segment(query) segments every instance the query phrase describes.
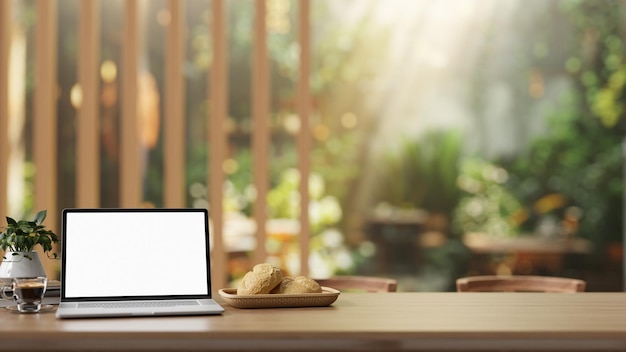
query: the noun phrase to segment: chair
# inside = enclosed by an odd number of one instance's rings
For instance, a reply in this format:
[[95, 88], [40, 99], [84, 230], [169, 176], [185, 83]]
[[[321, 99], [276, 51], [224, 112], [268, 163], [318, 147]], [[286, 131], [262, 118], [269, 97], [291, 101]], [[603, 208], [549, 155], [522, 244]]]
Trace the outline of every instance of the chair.
[[378, 292], [397, 292], [397, 280], [393, 279], [379, 277], [365, 276], [336, 276], [331, 278], [319, 279], [315, 279], [320, 285], [341, 291], [360, 292], [367, 292], [371, 293]]
[[581, 292], [585, 291], [586, 285], [586, 281], [575, 279], [558, 277], [523, 275], [503, 276], [489, 275], [483, 276], [475, 276], [460, 278], [456, 281], [457, 292], [549, 292], [570, 293]]

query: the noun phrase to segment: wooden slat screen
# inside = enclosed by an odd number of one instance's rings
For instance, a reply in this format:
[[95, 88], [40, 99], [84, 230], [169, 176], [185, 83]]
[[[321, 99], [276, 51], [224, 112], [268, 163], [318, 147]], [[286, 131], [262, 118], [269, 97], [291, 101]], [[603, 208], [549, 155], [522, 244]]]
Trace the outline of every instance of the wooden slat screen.
[[[269, 79], [269, 63], [267, 49], [266, 16], [266, 0], [255, 1], [255, 13], [253, 29], [252, 91], [253, 123], [252, 147], [254, 160], [253, 171], [253, 179], [257, 195], [253, 210], [255, 221], [257, 225], [256, 238], [258, 244], [264, 244], [266, 240], [265, 226], [267, 218], [267, 202], [264, 201], [267, 196], [269, 185], [269, 164], [270, 160], [269, 149], [270, 136], [269, 121], [269, 94], [270, 90]], [[266, 260], [266, 250], [264, 245], [257, 245], [253, 258], [253, 263], [260, 263]]]
[[298, 41], [300, 45], [300, 53], [299, 74], [297, 86], [297, 108], [300, 119], [300, 131], [298, 137], [298, 168], [300, 172], [300, 264], [302, 275], [308, 275], [309, 270], [308, 265], [310, 234], [310, 224], [308, 210], [309, 198], [308, 186], [310, 167], [311, 133], [309, 118], [311, 110], [311, 95], [309, 82], [310, 68], [310, 27], [309, 23], [310, 17], [310, 5], [309, 0], [301, 0], [299, 3], [298, 20]]
[[142, 187], [141, 172], [142, 164], [137, 116], [138, 106], [137, 102], [138, 94], [138, 72], [139, 50], [141, 46], [141, 38], [138, 15], [138, 0], [125, 0], [123, 10], [123, 16], [124, 20], [122, 41], [121, 86], [121, 116], [120, 163], [119, 167], [120, 181], [119, 193], [120, 206], [126, 208], [140, 207], [142, 201]]
[[227, 5], [225, 0], [213, 0], [212, 19], [209, 30], [212, 35], [214, 59], [209, 71], [209, 98], [210, 113], [208, 117], [208, 125], [209, 173], [207, 182], [209, 189], [210, 214], [213, 223], [212, 230], [213, 245], [212, 256], [212, 262], [214, 287], [222, 287], [227, 281], [226, 271], [228, 266], [222, 238], [223, 230], [223, 186], [225, 178], [225, 174], [222, 166], [225, 158], [227, 138], [226, 140], [225, 120], [228, 114], [227, 108], [228, 104], [228, 79], [227, 30]]
[[9, 114], [8, 99], [8, 92], [9, 88], [8, 75], [10, 44], [10, 31], [11, 29], [10, 22], [11, 1], [0, 1], [0, 219], [4, 219], [8, 214], [8, 173], [9, 149], [8, 118]]
[[100, 86], [99, 75], [100, 49], [100, 27], [99, 2], [95, 0], [82, 0], [79, 4], [80, 8], [79, 15], [79, 48], [77, 65], [78, 73], [78, 80], [82, 93], [82, 100], [77, 112], [76, 155], [77, 164], [76, 173], [76, 206], [81, 207], [98, 207], [100, 203], [100, 124], [99, 101]]
[[[56, 232], [58, 231], [57, 182], [58, 157], [57, 152], [57, 103], [58, 95], [57, 72], [57, 0], [38, 0], [36, 4], [37, 16], [36, 32], [34, 105], [33, 122], [33, 158], [36, 170], [34, 181], [35, 210], [47, 209], [50, 215], [46, 220], [46, 226]], [[46, 271], [51, 275], [56, 272], [57, 262], [43, 261]]]
[[[50, 215], [45, 224], [55, 231], [59, 230], [59, 216], [57, 186], [58, 160], [69, 156], [57, 156], [57, 101], [59, 96], [57, 80], [57, 0], [37, 0], [36, 5], [35, 74], [36, 80], [33, 104], [33, 159], [37, 170], [34, 189], [36, 209], [47, 209]], [[100, 7], [104, 5], [102, 0], [82, 0], [76, 3], [79, 8], [77, 75], [82, 94], [76, 122], [76, 207], [100, 207], [100, 63]], [[223, 287], [227, 284], [227, 258], [222, 237], [224, 221], [222, 204], [225, 176], [223, 165], [228, 153], [226, 123], [228, 115], [228, 0], [212, 0], [210, 26], [213, 58], [208, 77], [207, 149], [209, 153], [207, 178], [212, 226], [214, 288]], [[138, 122], [139, 76], [143, 42], [140, 0], [123, 0], [122, 5], [123, 21], [119, 83], [120, 119], [119, 207], [142, 207], [143, 162]], [[165, 59], [164, 102], [164, 207], [185, 207], [185, 131], [186, 125], [184, 68], [186, 32], [185, 0], [167, 0], [169, 18], [166, 37], [163, 42]], [[254, 262], [265, 261], [265, 229], [268, 208], [265, 200], [268, 192], [271, 132], [270, 127], [270, 64], [267, 43], [266, 16], [266, 0], [254, 2], [253, 48], [252, 65], [253, 178], [258, 197], [253, 210], [258, 229], [256, 233], [258, 244], [253, 257]], [[297, 86], [297, 112], [301, 120], [301, 129], [297, 138], [298, 166], [301, 176], [301, 232], [300, 241], [302, 274], [307, 274], [310, 233], [308, 211], [308, 177], [310, 166], [311, 135], [309, 121], [311, 106], [309, 82], [310, 61], [309, 0], [300, 0], [298, 12], [298, 40], [300, 47], [300, 71]], [[0, 191], [0, 216], [7, 213], [8, 163], [11, 152], [6, 136], [8, 130], [8, 70], [11, 40], [11, 1], [1, 0], [0, 5]], [[46, 267], [50, 274], [55, 269]]]
[[185, 52], [185, 33], [184, 29], [185, 21], [184, 3], [180, 0], [168, 0], [170, 19], [167, 31], [167, 39], [165, 45], [165, 65], [164, 108], [165, 112], [164, 121], [164, 194], [163, 203], [165, 207], [185, 207], [185, 140], [185, 88], [183, 72]]

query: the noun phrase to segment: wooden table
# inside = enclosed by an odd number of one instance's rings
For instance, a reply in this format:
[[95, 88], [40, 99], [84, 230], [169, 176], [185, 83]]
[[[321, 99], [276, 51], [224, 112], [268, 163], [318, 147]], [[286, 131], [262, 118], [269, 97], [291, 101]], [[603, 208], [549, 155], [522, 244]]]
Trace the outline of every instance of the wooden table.
[[503, 237], [493, 236], [481, 233], [468, 233], [463, 236], [463, 244], [472, 252], [473, 257], [469, 265], [471, 271], [475, 274], [498, 274], [502, 269], [516, 274], [529, 275], [533, 274], [540, 275], [563, 276], [565, 269], [569, 270], [568, 276], [576, 275], [581, 277], [584, 272], [584, 264], [587, 256], [591, 255], [593, 251], [593, 245], [589, 240], [582, 238], [564, 238], [548, 237], [537, 235], [522, 235], [515, 237]]
[[78, 351], [193, 350], [252, 351], [402, 351], [425, 350], [431, 351], [450, 350], [462, 351], [473, 350], [543, 350], [578, 351], [626, 350], [626, 293], [587, 293], [567, 294], [545, 293], [447, 293], [342, 293], [332, 306], [320, 308], [294, 308], [249, 310], [233, 308], [225, 304], [226, 312], [221, 316], [103, 319], [57, 320], [52, 312], [29, 315], [21, 315], [4, 310], [0, 312], [0, 351]]
[[570, 254], [576, 254], [587, 255], [591, 253], [593, 249], [592, 243], [589, 240], [581, 238], [552, 238], [535, 235], [522, 235], [515, 237], [500, 237], [479, 233], [468, 233], [463, 236], [463, 242], [474, 253], [486, 254], [516, 252], [524, 252], [544, 254], [557, 254], [561, 255]]

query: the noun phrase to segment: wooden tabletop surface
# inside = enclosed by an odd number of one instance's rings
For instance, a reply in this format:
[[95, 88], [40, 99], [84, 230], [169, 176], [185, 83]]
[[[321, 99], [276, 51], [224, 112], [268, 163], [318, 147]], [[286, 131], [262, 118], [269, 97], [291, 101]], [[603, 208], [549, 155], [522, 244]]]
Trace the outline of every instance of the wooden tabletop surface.
[[0, 313], [0, 351], [23, 350], [168, 350], [278, 350], [289, 351], [374, 350], [389, 351], [430, 350], [626, 350], [626, 293], [581, 293], [573, 294], [537, 293], [342, 293], [332, 306], [317, 308], [242, 309], [231, 307], [217, 298], [226, 310], [223, 315], [217, 316], [57, 320], [53, 311], [31, 315], [17, 314], [4, 309]]
[[463, 242], [472, 252], [477, 253], [489, 254], [496, 253], [521, 252], [540, 254], [578, 254], [582, 255], [591, 253], [593, 246], [590, 240], [576, 237], [572, 238], [556, 238], [537, 235], [521, 235], [516, 237], [504, 238], [481, 233], [468, 233], [463, 236]]

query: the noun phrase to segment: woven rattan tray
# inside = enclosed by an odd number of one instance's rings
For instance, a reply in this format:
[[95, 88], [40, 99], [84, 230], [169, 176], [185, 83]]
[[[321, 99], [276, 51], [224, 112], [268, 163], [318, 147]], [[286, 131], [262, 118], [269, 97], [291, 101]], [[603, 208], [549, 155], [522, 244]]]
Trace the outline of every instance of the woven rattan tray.
[[340, 293], [338, 290], [326, 287], [322, 287], [322, 293], [285, 294], [268, 294], [246, 295], [237, 295], [237, 288], [225, 288], [218, 291], [221, 297], [230, 305], [237, 308], [283, 308], [306, 307], [321, 307], [328, 306], [335, 302]]

